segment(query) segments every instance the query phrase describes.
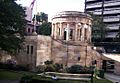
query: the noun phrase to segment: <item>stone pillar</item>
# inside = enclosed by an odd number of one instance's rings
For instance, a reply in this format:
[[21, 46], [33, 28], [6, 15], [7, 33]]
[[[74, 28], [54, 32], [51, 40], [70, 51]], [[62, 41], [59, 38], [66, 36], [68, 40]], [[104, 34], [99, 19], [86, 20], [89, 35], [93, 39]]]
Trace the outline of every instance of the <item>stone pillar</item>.
[[81, 41], [81, 33], [82, 35], [81, 27], [81, 23], [79, 23], [79, 28], [78, 26], [79, 29], [78, 40]]
[[89, 24], [88, 29], [88, 41], [91, 42], [91, 34], [92, 36], [91, 32], [91, 28]]
[[62, 30], [61, 35], [61, 39], [64, 39], [64, 33], [65, 29], [64, 25], [66, 24], [62, 23], [62, 25], [61, 32]]
[[88, 29], [88, 25], [85, 24], [84, 27], [85, 30], [84, 35], [85, 35], [84, 38], [87, 43], [89, 39], [88, 40], [89, 33]]
[[66, 36], [66, 40], [69, 40], [69, 32], [70, 24], [68, 22], [67, 25], [66, 32], [67, 32]]
[[77, 33], [78, 34], [77, 32], [78, 28], [78, 23], [76, 23], [75, 26], [75, 34], [74, 38], [75, 36], [75, 41], [79, 39], [77, 39], [78, 37]]
[[62, 39], [62, 33], [63, 35], [62, 30], [62, 23], [60, 23], [60, 39]]
[[83, 41], [81, 40], [82, 38], [82, 27], [80, 25], [80, 41]]
[[54, 36], [55, 40], [57, 37], [57, 24], [55, 24]]
[[54, 37], [54, 29], [55, 25], [53, 23], [52, 26], [52, 31], [51, 36]]
[[82, 31], [80, 32], [82, 32], [81, 37], [81, 41], [84, 42], [84, 25], [82, 23], [81, 28]]

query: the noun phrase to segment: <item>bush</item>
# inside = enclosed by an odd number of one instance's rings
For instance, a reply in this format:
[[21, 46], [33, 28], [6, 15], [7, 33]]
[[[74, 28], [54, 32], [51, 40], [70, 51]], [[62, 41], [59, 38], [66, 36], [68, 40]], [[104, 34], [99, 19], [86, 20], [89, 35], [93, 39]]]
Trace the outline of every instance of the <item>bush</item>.
[[28, 71], [30, 69], [25, 65], [19, 65], [8, 63], [0, 63], [0, 69], [7, 69], [11, 70], [24, 71]]
[[99, 73], [98, 74], [99, 77], [104, 78], [104, 70], [100, 69], [102, 70], [98, 70]]
[[19, 83], [31, 83], [31, 80], [33, 76], [29, 75], [30, 76], [26, 75], [21, 78]]
[[44, 72], [45, 70], [45, 66], [44, 65], [41, 65], [37, 66], [37, 67], [36, 71], [40, 73]]
[[54, 64], [49, 64], [51, 65], [47, 65], [45, 69], [45, 72], [56, 72], [56, 69]]
[[85, 67], [78, 65], [74, 65], [69, 68], [67, 70], [68, 73], [72, 73], [76, 74], [81, 73], [81, 74], [88, 73], [93, 73], [93, 70], [89, 67]]

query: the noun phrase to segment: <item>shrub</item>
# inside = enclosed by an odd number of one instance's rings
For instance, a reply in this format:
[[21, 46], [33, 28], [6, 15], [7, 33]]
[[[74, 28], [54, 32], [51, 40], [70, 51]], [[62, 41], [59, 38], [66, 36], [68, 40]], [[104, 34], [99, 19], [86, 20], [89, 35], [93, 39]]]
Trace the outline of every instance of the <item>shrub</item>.
[[63, 65], [61, 64], [55, 63], [55, 68], [58, 73], [61, 69], [63, 69]]
[[100, 69], [102, 70], [98, 70], [99, 73], [97, 75], [102, 78], [104, 78], [104, 70]]
[[13, 70], [22, 71], [26, 71], [30, 69], [25, 65], [19, 65], [8, 63], [0, 63], [0, 69], [6, 69]]
[[56, 70], [55, 65], [53, 64], [49, 65], [47, 65], [45, 69], [45, 72], [55, 72]]
[[92, 71], [91, 68], [87, 67], [85, 67], [78, 65], [74, 65], [69, 68], [67, 70], [68, 73], [76, 73], [74, 74], [80, 73], [84, 73], [82, 74], [87, 73], [93, 73], [93, 69]]
[[18, 83], [31, 83], [31, 80], [33, 76], [31, 75], [24, 75], [20, 80], [20, 82]]
[[43, 65], [39, 65], [38, 67], [37, 65], [36, 71], [40, 73], [41, 73], [45, 71], [45, 66]]

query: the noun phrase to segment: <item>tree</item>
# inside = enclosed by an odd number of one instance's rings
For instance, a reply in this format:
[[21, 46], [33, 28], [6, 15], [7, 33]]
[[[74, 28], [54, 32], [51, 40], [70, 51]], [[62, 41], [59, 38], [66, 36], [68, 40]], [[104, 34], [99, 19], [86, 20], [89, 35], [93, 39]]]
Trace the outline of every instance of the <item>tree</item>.
[[48, 15], [43, 12], [39, 12], [41, 13], [36, 13], [38, 14], [34, 15], [33, 19], [33, 23], [35, 20], [36, 19], [37, 24], [41, 24], [49, 22], [48, 21]]
[[103, 18], [102, 17], [91, 14], [89, 15], [91, 15], [93, 19], [92, 30], [92, 41], [95, 42], [97, 41], [95, 40], [100, 40], [101, 43], [103, 40], [104, 40], [108, 30], [109, 29], [105, 26], [107, 25], [103, 22]]
[[117, 34], [115, 38], [114, 37], [114, 42], [116, 42], [120, 43], [120, 26], [119, 24], [119, 29]]
[[39, 34], [43, 35], [47, 35], [47, 36], [51, 35], [51, 27], [52, 27], [50, 22], [46, 23], [42, 23], [44, 24], [40, 25], [39, 31]]
[[24, 38], [24, 33], [25, 29], [24, 27], [26, 23], [25, 18], [25, 13], [23, 7], [19, 5], [14, 1], [16, 0], [0, 0], [0, 49], [7, 51], [10, 53], [15, 53], [17, 49], [21, 47], [21, 44]]

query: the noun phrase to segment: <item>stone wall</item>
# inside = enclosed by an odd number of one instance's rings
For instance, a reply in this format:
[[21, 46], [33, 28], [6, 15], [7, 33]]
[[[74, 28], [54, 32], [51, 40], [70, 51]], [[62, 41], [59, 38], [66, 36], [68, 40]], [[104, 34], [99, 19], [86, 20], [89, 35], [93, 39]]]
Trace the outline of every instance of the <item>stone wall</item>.
[[86, 66], [90, 66], [92, 65], [92, 61], [96, 60], [98, 63], [97, 67], [101, 68], [100, 67], [100, 61], [102, 61], [98, 59], [100, 59], [100, 54], [92, 49], [92, 46], [86, 43], [74, 42], [68, 42], [60, 40], [52, 40], [52, 59], [54, 62], [55, 63], [60, 63], [64, 65], [64, 66], [68, 66], [69, 67], [73, 65], [79, 65]]
[[120, 62], [115, 61], [115, 68], [114, 73], [118, 75], [120, 75]]
[[[33, 69], [37, 66], [39, 65], [43, 65], [45, 61], [50, 60], [51, 52], [51, 37], [47, 36], [37, 35], [33, 35], [35, 36], [26, 36], [25, 38], [25, 42], [23, 44], [23, 49], [21, 50], [20, 51], [18, 56], [17, 57], [18, 63], [24, 65], [29, 65], [30, 68]], [[33, 53], [31, 53], [31, 46], [33, 46]], [[28, 53], [27, 49], [28, 51], [28, 46], [29, 48], [29, 53]]]
[[51, 56], [51, 37], [50, 36], [46, 36], [38, 35], [38, 39], [37, 42], [38, 40], [37, 44], [37, 48], [36, 52], [37, 50], [36, 61], [36, 66], [40, 65], [44, 65], [44, 62], [48, 60], [50, 60]]

